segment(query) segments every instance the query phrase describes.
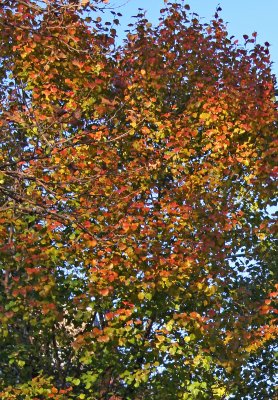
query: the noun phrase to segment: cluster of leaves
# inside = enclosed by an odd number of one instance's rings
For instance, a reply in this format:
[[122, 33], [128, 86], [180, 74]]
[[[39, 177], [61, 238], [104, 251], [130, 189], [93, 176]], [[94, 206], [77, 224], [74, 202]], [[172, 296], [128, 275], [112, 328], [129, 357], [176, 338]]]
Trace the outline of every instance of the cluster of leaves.
[[0, 5], [1, 46], [0, 71], [0, 194], [1, 251], [0, 266], [0, 394], [2, 399], [105, 399], [116, 400], [153, 399], [269, 399], [275, 395], [274, 362], [275, 340], [277, 336], [275, 299], [278, 295], [274, 216], [269, 212], [274, 204], [277, 148], [277, 106], [273, 100], [274, 86], [268, 47], [255, 44], [256, 33], [241, 46], [228, 35], [225, 25], [218, 15], [208, 24], [203, 24], [182, 1], [168, 4], [161, 12], [160, 24], [154, 28], [141, 13], [120, 48], [115, 43], [119, 15], [112, 10], [113, 22], [102, 22], [107, 1], [61, 1], [1, 0]]

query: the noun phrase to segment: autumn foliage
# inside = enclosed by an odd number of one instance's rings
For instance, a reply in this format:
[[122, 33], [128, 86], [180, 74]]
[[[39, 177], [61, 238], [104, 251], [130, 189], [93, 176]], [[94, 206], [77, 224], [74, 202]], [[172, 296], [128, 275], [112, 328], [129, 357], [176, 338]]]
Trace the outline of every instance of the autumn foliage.
[[0, 61], [0, 247], [0, 399], [170, 400], [175, 399], [275, 399], [274, 346], [277, 335], [277, 251], [274, 246], [275, 228], [273, 211], [277, 171], [277, 111], [268, 45], [256, 44], [256, 33], [239, 43], [228, 35], [225, 25], [218, 14], [206, 25], [182, 1], [165, 4], [159, 25], [154, 28], [140, 12], [120, 47], [117, 40], [118, 10], [108, 9], [107, 1], [61, 1], [1, 0], [0, 5], [1, 48]]

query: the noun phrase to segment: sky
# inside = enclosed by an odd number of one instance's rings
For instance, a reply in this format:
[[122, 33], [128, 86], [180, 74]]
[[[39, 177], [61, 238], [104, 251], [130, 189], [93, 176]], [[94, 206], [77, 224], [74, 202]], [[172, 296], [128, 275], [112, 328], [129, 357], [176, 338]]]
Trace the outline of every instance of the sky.
[[[271, 44], [270, 49], [271, 58], [273, 62], [273, 72], [278, 78], [278, 0], [188, 0], [187, 2], [190, 6], [192, 12], [196, 12], [200, 17], [204, 17], [202, 21], [207, 22], [212, 18], [218, 5], [222, 8], [221, 15], [223, 20], [228, 23], [228, 31], [230, 35], [234, 35], [240, 42], [244, 43], [243, 34], [251, 35], [253, 32], [257, 32], [257, 42], [263, 44], [267, 41]], [[164, 0], [110, 0], [110, 6], [117, 7], [115, 11], [122, 13], [123, 17], [121, 18], [120, 35], [125, 35], [123, 31], [127, 28], [127, 24], [133, 21], [132, 15], [136, 15], [138, 7], [140, 7], [147, 11], [146, 16], [152, 24], [156, 24], [160, 15], [159, 10], [165, 6]]]

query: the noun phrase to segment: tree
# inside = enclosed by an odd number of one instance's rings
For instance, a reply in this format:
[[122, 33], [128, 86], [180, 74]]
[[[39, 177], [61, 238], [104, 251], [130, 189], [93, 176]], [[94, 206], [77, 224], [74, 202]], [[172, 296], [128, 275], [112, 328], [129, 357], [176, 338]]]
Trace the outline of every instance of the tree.
[[115, 41], [119, 15], [112, 9], [112, 22], [105, 22], [107, 1], [56, 1], [5, 0], [0, 2], [1, 46], [1, 92], [0, 219], [1, 223], [0, 390], [3, 399], [172, 399], [275, 399], [274, 346], [277, 335], [275, 299], [277, 295], [277, 272], [274, 216], [271, 212], [276, 192], [277, 106], [273, 100], [275, 80], [271, 73], [268, 44], [256, 44], [256, 33], [241, 45], [228, 36], [225, 25], [217, 13], [209, 24], [204, 23], [182, 2], [168, 3], [162, 11], [161, 23], [154, 28], [141, 13], [120, 47]]

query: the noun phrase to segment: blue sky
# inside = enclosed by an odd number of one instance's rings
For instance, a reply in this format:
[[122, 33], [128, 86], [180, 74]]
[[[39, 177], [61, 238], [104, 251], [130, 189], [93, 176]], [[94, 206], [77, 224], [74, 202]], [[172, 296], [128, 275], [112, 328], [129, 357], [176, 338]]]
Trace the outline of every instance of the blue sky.
[[[228, 31], [231, 35], [235, 35], [240, 42], [244, 42], [242, 35], [244, 34], [251, 35], [255, 30], [258, 34], [257, 41], [262, 44], [267, 41], [271, 44], [270, 50], [273, 63], [273, 72], [278, 78], [278, 0], [188, 0], [187, 2], [190, 6], [192, 12], [196, 12], [200, 17], [204, 17], [203, 21], [209, 21], [213, 15], [218, 5], [222, 8], [221, 14], [224, 21], [228, 23]], [[132, 20], [131, 16], [136, 14], [139, 6], [147, 11], [147, 18], [154, 24], [158, 23], [159, 13], [159, 9], [165, 7], [164, 0], [110, 0], [110, 6], [119, 7], [114, 10], [120, 12], [124, 15], [121, 19], [121, 28], [122, 32]]]

